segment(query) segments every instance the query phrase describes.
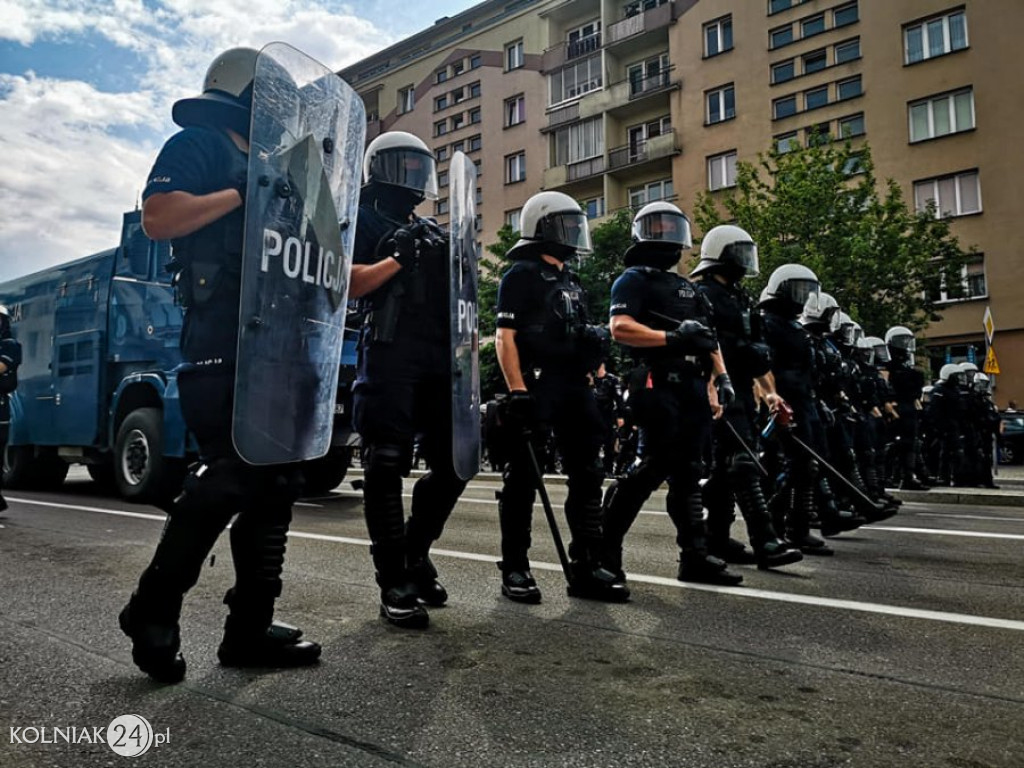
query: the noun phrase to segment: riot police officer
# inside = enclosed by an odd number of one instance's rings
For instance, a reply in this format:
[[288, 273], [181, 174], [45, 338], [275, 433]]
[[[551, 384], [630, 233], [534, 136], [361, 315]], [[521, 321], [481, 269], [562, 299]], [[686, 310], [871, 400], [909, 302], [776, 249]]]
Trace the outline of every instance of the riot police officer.
[[571, 533], [569, 595], [609, 601], [625, 601], [630, 593], [601, 563], [601, 488], [604, 477], [599, 455], [605, 432], [587, 373], [604, 357], [607, 329], [588, 323], [584, 290], [565, 262], [591, 250], [587, 218], [573, 199], [559, 192], [542, 192], [528, 199], [521, 212], [521, 238], [507, 254], [514, 262], [502, 277], [498, 290], [496, 347], [498, 359], [509, 393], [505, 409], [506, 425], [513, 434], [500, 500], [502, 594], [511, 600], [538, 603], [542, 596], [529, 567], [532, 509], [539, 478], [533, 464], [530, 446], [542, 442], [547, 429], [553, 430], [569, 487], [564, 509]]
[[[779, 401], [770, 367], [770, 350], [764, 342], [761, 319], [742, 284], [744, 278], [758, 276], [757, 246], [748, 233], [737, 226], [723, 225], [711, 229], [702, 240], [700, 261], [690, 276], [699, 278], [698, 289], [710, 302], [714, 311], [714, 324], [724, 361], [735, 386], [737, 397], [714, 427], [714, 461], [711, 474], [703, 488], [704, 504], [708, 510], [709, 549], [712, 554], [728, 562], [757, 562], [760, 568], [778, 567], [802, 560], [802, 554], [782, 541], [773, 528], [764, 495], [758, 458], [750, 452], [758, 451], [754, 381], [758, 383], [772, 412], [778, 407]], [[744, 518], [753, 550], [752, 555], [729, 535], [737, 503]]]
[[202, 565], [220, 534], [237, 513], [230, 537], [236, 579], [224, 600], [230, 610], [218, 656], [224, 666], [300, 666], [317, 662], [321, 646], [301, 639], [302, 631], [273, 621], [274, 603], [280, 593], [287, 532], [302, 479], [294, 465], [254, 467], [244, 463], [232, 446], [231, 427], [241, 284], [241, 265], [248, 143], [256, 51], [239, 47], [218, 55], [207, 72], [201, 96], [176, 101], [171, 117], [184, 129], [167, 141], [156, 160], [143, 193], [142, 225], [150, 238], [172, 240], [180, 298], [185, 311], [181, 340], [183, 363], [177, 377], [183, 418], [199, 444], [200, 460], [186, 480], [183, 493], [173, 503], [160, 541], [129, 602], [120, 615], [120, 627], [133, 640], [133, 660], [145, 673], [162, 682], [179, 682], [187, 666], [180, 652], [179, 616], [184, 595], [196, 582]]
[[963, 473], [965, 460], [963, 441], [962, 421], [964, 410], [961, 388], [962, 373], [959, 364], [947, 363], [940, 368], [939, 379], [934, 386], [930, 395], [927, 414], [929, 425], [933, 431], [934, 467], [940, 485], [947, 486], [955, 485]]
[[[397, 627], [424, 628], [430, 621], [424, 606], [443, 606], [449, 597], [428, 554], [467, 483], [456, 475], [452, 461], [451, 358], [448, 261], [450, 236], [433, 221], [415, 216], [413, 210], [424, 200], [438, 197], [435, 158], [423, 141], [410, 133], [386, 132], [372, 141], [366, 149], [350, 294], [350, 298], [361, 298], [368, 315], [360, 337], [358, 373], [353, 392], [354, 424], [364, 443], [364, 511], [372, 546], [371, 553], [381, 591], [380, 616]], [[430, 471], [415, 483], [409, 519], [406, 523], [402, 499], [402, 483], [412, 467], [414, 440], [417, 436]]]
[[[11, 413], [9, 398], [18, 386], [17, 372], [22, 360], [22, 347], [12, 334], [10, 313], [7, 307], [0, 305], [0, 458], [4, 455], [9, 436]], [[0, 513], [9, 507], [2, 494], [2, 472], [0, 472]]]
[[[604, 499], [607, 564], [622, 582], [626, 581], [622, 563], [623, 540], [650, 494], [668, 480], [667, 511], [676, 529], [680, 555], [678, 580], [727, 585], [740, 584], [742, 576], [728, 572], [726, 562], [710, 553], [700, 488], [703, 458], [709, 446], [712, 418], [712, 399], [718, 415], [736, 399], [712, 326], [712, 303], [675, 269], [685, 249], [692, 247], [689, 221], [675, 205], [661, 201], [641, 207], [632, 223], [632, 244], [623, 255], [627, 268], [612, 285], [610, 312], [612, 337], [629, 348], [637, 364], [629, 376], [629, 404], [641, 432], [640, 460], [608, 488]], [[736, 248], [736, 259], [750, 259], [750, 248]], [[772, 551], [781, 553], [785, 548], [779, 543]], [[765, 534], [759, 544], [766, 544], [769, 534]]]
[[897, 440], [900, 487], [907, 490], [927, 490], [928, 486], [915, 477], [916, 458], [921, 446], [920, 423], [922, 389], [925, 384], [923, 373], [914, 366], [916, 340], [913, 332], [905, 326], [893, 326], [886, 331], [885, 340], [890, 359], [887, 365], [888, 377], [895, 401], [895, 415], [894, 426]]
[[608, 371], [606, 362], [602, 361], [592, 376], [595, 397], [605, 430], [602, 451], [602, 459], [604, 474], [610, 477], [613, 473], [617, 456], [616, 446], [620, 428], [624, 425], [623, 408], [619, 378]]

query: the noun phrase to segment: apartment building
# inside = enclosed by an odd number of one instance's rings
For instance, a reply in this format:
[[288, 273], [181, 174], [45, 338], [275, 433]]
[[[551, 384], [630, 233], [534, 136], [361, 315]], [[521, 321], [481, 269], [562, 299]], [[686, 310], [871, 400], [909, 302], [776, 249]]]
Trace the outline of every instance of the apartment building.
[[502, 223], [518, 224], [518, 211], [529, 196], [542, 189], [557, 189], [578, 198], [596, 224], [617, 209], [669, 198], [688, 211], [700, 191], [718, 193], [735, 184], [736, 161], [752, 161], [773, 142], [782, 149], [804, 143], [812, 130], [871, 144], [879, 179], [895, 178], [909, 202], [923, 208], [932, 199], [964, 244], [977, 246], [979, 254], [963, 271], [967, 299], [943, 301], [943, 319], [926, 331], [932, 364], [972, 359], [983, 365], [986, 347], [981, 318], [990, 307], [995, 325], [994, 347], [1001, 370], [996, 389], [998, 403], [1024, 399], [1024, 264], [1013, 222], [1023, 200], [1017, 181], [1024, 169], [1013, 131], [1024, 109], [1010, 66], [1011, 38], [1024, 22], [1024, 2], [953, 3], [937, 0], [522, 0], [483, 2], [341, 72], [367, 102], [370, 138], [387, 129], [409, 130], [424, 138], [438, 154], [443, 199], [426, 212], [446, 220], [446, 159], [459, 147], [478, 163], [479, 242], [491, 243]]

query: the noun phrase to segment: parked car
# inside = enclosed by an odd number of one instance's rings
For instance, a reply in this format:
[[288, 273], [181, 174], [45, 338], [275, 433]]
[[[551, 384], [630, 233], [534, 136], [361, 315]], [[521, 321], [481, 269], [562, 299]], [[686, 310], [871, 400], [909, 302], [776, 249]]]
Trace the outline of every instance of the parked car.
[[1004, 464], [1017, 464], [1024, 463], [1024, 411], [1007, 411], [1001, 413], [1002, 427], [998, 440], [999, 450], [999, 463]]

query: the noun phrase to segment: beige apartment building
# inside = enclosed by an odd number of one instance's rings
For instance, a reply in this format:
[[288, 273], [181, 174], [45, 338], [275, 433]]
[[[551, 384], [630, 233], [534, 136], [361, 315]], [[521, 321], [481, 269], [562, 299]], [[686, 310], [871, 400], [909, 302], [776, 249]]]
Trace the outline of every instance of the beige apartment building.
[[782, 148], [804, 142], [812, 129], [870, 143], [880, 179], [893, 178], [902, 186], [907, 200], [923, 208], [931, 198], [965, 245], [976, 245], [980, 255], [963, 272], [968, 298], [943, 303], [943, 319], [925, 331], [934, 365], [971, 358], [983, 365], [986, 349], [983, 316], [991, 308], [1000, 374], [996, 379], [998, 404], [1024, 401], [1024, 265], [1013, 222], [1024, 207], [1019, 183], [1024, 167], [1015, 129], [1024, 117], [1022, 90], [1011, 68], [1012, 39], [1024, 25], [1024, 3], [1006, 0], [954, 4], [937, 0], [487, 0], [340, 72], [367, 102], [369, 140], [385, 130], [406, 130], [421, 136], [437, 153], [442, 198], [420, 212], [447, 220], [447, 159], [460, 148], [478, 164], [478, 242], [492, 243], [503, 223], [516, 225], [524, 201], [538, 190], [557, 189], [579, 199], [595, 224], [617, 209], [669, 198], [689, 212], [699, 192], [723, 190], [734, 184], [736, 161], [751, 161], [774, 142]]

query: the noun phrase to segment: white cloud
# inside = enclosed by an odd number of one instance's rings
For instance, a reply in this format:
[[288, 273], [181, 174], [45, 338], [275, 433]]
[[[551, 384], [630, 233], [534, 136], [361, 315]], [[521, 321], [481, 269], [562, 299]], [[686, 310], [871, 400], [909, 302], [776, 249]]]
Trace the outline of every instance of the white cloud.
[[159, 146], [174, 128], [169, 118], [173, 100], [199, 91], [204, 71], [217, 52], [240, 45], [258, 47], [275, 40], [287, 42], [337, 70], [395, 41], [370, 21], [356, 15], [351, 7], [329, 0], [197, 0], [164, 0], [152, 9], [137, 0], [0, 0], [0, 38], [28, 46], [41, 41], [75, 44], [86, 34], [99, 35], [113, 46], [131, 51], [144, 62], [135, 92], [107, 93], [86, 82], [38, 77], [32, 73], [0, 75], [0, 156], [5, 164], [0, 183], [0, 281], [117, 245], [121, 212], [133, 207]]

